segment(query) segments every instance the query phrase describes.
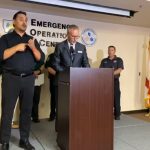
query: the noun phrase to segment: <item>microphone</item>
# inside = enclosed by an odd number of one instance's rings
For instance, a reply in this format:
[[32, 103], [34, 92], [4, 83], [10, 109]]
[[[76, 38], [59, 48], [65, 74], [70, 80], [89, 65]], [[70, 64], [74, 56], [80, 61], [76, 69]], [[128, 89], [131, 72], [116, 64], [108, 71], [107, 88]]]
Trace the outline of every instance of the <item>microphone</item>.
[[74, 56], [76, 53], [73, 47], [73, 45], [70, 46], [70, 51], [72, 62], [74, 60]]
[[77, 54], [76, 53], [72, 45], [70, 47], [70, 53], [73, 55]]

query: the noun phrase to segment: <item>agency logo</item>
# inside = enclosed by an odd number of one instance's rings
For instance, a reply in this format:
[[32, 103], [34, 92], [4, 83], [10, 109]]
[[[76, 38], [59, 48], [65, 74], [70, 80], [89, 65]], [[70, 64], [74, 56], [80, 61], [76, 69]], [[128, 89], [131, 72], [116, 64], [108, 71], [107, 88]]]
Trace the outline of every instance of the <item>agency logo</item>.
[[93, 46], [95, 44], [97, 37], [95, 31], [92, 29], [88, 29], [90, 28], [86, 29], [82, 32], [81, 37], [83, 44], [87, 46]]
[[3, 28], [5, 33], [7, 33], [12, 32], [14, 28], [13, 26], [13, 22], [14, 21], [10, 20], [3, 19]]

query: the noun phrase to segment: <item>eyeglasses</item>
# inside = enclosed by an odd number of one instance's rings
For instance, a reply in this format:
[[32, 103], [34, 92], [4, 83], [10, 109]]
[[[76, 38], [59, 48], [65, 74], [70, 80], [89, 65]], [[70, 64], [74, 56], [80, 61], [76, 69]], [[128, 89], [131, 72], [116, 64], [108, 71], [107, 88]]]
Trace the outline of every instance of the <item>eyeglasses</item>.
[[79, 36], [75, 36], [69, 35], [72, 37], [70, 38], [78, 39], [81, 37]]

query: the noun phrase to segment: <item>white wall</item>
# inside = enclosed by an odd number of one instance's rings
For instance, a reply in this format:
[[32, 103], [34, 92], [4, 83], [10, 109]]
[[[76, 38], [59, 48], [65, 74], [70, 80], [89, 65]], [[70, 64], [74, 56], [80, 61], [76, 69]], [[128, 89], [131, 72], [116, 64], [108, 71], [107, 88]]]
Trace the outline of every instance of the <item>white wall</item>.
[[[92, 67], [99, 67], [100, 61], [103, 57], [107, 57], [107, 47], [110, 45], [115, 45], [117, 48], [117, 55], [123, 59], [125, 68], [121, 76], [121, 89], [122, 93], [121, 100], [122, 111], [136, 110], [144, 108], [144, 97], [143, 93], [144, 85], [144, 72], [145, 64], [143, 64], [144, 60], [144, 50], [143, 45], [147, 43], [149, 36], [149, 28], [143, 28], [123, 25], [107, 23], [90, 21], [89, 17], [89, 21], [63, 17], [40, 14], [34, 13], [28, 13], [29, 19], [29, 27], [27, 33], [31, 27], [30, 24], [30, 18], [34, 18], [38, 20], [57, 22], [69, 24], [75, 24], [79, 25], [81, 31], [87, 28], [91, 28], [94, 29], [97, 35], [97, 41], [95, 45], [91, 47], [87, 47], [88, 56], [92, 62]], [[45, 83], [42, 90], [40, 108], [40, 118], [48, 117], [49, 113], [49, 97], [48, 80], [46, 75], [45, 77]], [[4, 34], [3, 25], [3, 19], [8, 19], [8, 20], [12, 19], [12, 15], [17, 11], [12, 10], [0, 9], [0, 34]], [[42, 47], [47, 54], [54, 50], [53, 48]], [[55, 31], [58, 29], [46, 28], [40, 28], [40, 30]], [[138, 76], [138, 72], [143, 72], [141, 77]], [[44, 38], [47, 40], [52, 40], [48, 38]], [[63, 39], [55, 39], [59, 41]], [[61, 32], [65, 32], [65, 30]]]

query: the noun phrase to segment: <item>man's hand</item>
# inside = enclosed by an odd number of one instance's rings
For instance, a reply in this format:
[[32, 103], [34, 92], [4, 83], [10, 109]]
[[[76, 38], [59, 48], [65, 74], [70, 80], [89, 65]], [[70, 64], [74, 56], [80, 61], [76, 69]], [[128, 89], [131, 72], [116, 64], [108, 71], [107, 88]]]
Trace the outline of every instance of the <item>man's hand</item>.
[[34, 71], [34, 75], [37, 79], [39, 74], [40, 74], [40, 70], [36, 70], [38, 71]]
[[121, 73], [122, 69], [123, 68], [118, 68], [118, 69], [114, 71], [114, 75], [119, 75]]
[[33, 39], [35, 38], [31, 39], [28, 41], [28, 45], [33, 52], [36, 48], [35, 43], [35, 39]]
[[26, 43], [21, 43], [15, 46], [16, 53], [17, 51], [24, 52], [28, 44]]
[[49, 73], [54, 76], [56, 75], [56, 72], [53, 68], [49, 67], [47, 68]]
[[9, 58], [15, 54], [17, 52], [23, 52], [27, 49], [25, 48], [29, 45], [26, 43], [21, 43], [17, 45], [7, 49], [4, 51], [3, 59], [5, 60]]
[[31, 39], [28, 41], [28, 45], [30, 49], [31, 49], [36, 60], [39, 61], [41, 57], [41, 54], [37, 48], [36, 49], [35, 43], [35, 39], [33, 39], [35, 38]]

